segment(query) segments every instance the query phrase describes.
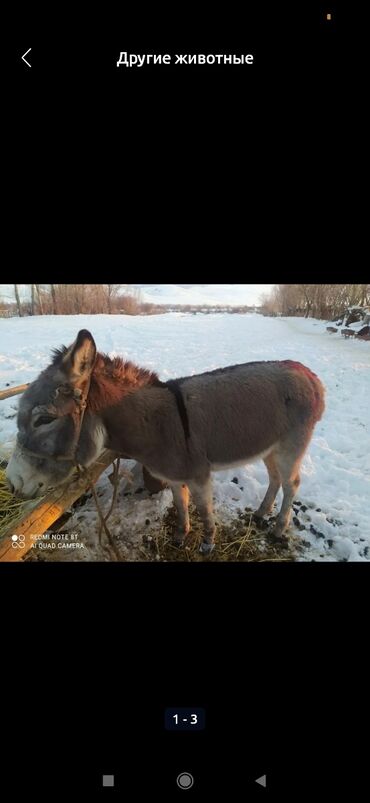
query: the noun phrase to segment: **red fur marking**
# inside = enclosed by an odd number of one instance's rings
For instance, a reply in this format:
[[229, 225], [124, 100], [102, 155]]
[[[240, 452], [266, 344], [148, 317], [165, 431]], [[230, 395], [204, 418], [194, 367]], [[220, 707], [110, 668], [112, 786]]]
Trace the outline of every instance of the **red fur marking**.
[[158, 380], [157, 374], [146, 369], [139, 367], [128, 361], [124, 362], [122, 358], [116, 357], [112, 359], [106, 355], [98, 353], [96, 363], [93, 372], [88, 397], [88, 410], [94, 414], [105, 408], [119, 403], [125, 395], [146, 385], [152, 384]]
[[321, 381], [315, 373], [311, 371], [308, 367], [299, 362], [288, 360], [279, 361], [279, 366], [289, 368], [297, 372], [305, 375], [311, 382], [313, 391], [312, 404], [312, 412], [315, 420], [320, 420], [321, 417], [324, 410], [324, 400], [323, 402], [324, 390]]
[[294, 361], [290, 360], [286, 360], [282, 361], [279, 361], [279, 364], [287, 367], [297, 371], [303, 373], [316, 379], [318, 379], [317, 375], [312, 372], [308, 367], [299, 362]]

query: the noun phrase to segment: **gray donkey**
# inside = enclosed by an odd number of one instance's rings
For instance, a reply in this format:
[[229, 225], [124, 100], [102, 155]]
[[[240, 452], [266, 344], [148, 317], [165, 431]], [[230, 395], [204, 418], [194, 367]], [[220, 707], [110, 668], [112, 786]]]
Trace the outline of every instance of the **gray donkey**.
[[318, 377], [302, 364], [288, 360], [255, 362], [232, 366], [164, 383], [154, 373], [123, 360], [98, 353], [92, 335], [86, 330], [81, 330], [72, 346], [54, 350], [52, 362], [26, 390], [19, 403], [17, 444], [7, 469], [8, 484], [20, 496], [31, 498], [64, 481], [75, 465], [89, 466], [106, 447], [139, 461], [153, 477], [171, 486], [178, 515], [178, 526], [174, 542], [181, 546], [190, 529], [188, 510], [189, 490], [205, 527], [201, 551], [208, 554], [214, 547], [215, 527], [212, 500], [211, 472], [263, 458], [269, 475], [269, 487], [256, 515], [262, 517], [271, 512], [279, 487], [283, 487], [283, 501], [274, 529], [275, 538], [283, 540], [289, 521], [292, 502], [300, 483], [300, 465], [316, 424], [324, 413], [324, 389]]

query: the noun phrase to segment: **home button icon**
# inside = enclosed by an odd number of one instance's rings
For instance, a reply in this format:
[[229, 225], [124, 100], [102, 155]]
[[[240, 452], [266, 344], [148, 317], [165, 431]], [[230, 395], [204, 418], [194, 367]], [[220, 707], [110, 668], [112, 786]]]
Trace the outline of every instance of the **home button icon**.
[[190, 773], [186, 772], [183, 772], [178, 775], [177, 780], [177, 785], [182, 789], [189, 789], [193, 786], [194, 782], [194, 778], [193, 777]]

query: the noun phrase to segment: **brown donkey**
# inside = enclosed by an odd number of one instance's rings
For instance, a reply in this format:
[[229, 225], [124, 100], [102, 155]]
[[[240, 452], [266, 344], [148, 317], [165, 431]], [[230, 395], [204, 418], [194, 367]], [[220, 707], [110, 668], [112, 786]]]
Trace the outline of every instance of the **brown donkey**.
[[282, 538], [289, 522], [292, 502], [300, 482], [300, 465], [316, 424], [324, 412], [324, 389], [318, 377], [302, 364], [288, 360], [246, 363], [163, 383], [156, 374], [127, 362], [98, 353], [92, 335], [86, 330], [81, 330], [73, 344], [55, 351], [53, 361], [30, 386], [22, 396], [19, 407], [17, 444], [7, 469], [8, 484], [21, 496], [30, 498], [65, 480], [76, 463], [87, 467], [107, 447], [142, 463], [153, 477], [170, 485], [178, 513], [177, 544], [181, 545], [190, 529], [188, 506], [190, 492], [204, 525], [204, 539], [200, 550], [205, 553], [213, 550], [215, 533], [212, 497], [211, 472], [263, 458], [269, 475], [269, 487], [256, 515], [262, 517], [271, 512], [279, 487], [283, 487], [283, 501], [274, 529], [275, 538]]

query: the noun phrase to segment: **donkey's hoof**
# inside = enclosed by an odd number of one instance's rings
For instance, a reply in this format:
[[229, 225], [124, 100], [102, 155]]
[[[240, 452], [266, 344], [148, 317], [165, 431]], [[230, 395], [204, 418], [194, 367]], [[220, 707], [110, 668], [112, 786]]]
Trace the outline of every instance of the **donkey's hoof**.
[[266, 516], [270, 515], [271, 511], [271, 509], [269, 510], [262, 508], [260, 508], [258, 509], [252, 513], [253, 518], [259, 519], [263, 519]]
[[215, 544], [213, 543], [202, 542], [200, 545], [199, 550], [200, 553], [206, 555], [211, 554], [215, 547]]
[[173, 545], [176, 547], [180, 548], [184, 546], [188, 533], [183, 531], [184, 530], [177, 530], [174, 535], [173, 538]]
[[267, 514], [262, 515], [256, 512], [252, 514], [252, 518], [254, 522], [259, 529], [262, 530], [266, 530], [269, 526], [269, 522], [267, 518], [266, 519]]
[[279, 530], [274, 530], [271, 534], [271, 539], [272, 543], [276, 544], [282, 547], [283, 548], [288, 548], [289, 546], [289, 541], [288, 536]]

